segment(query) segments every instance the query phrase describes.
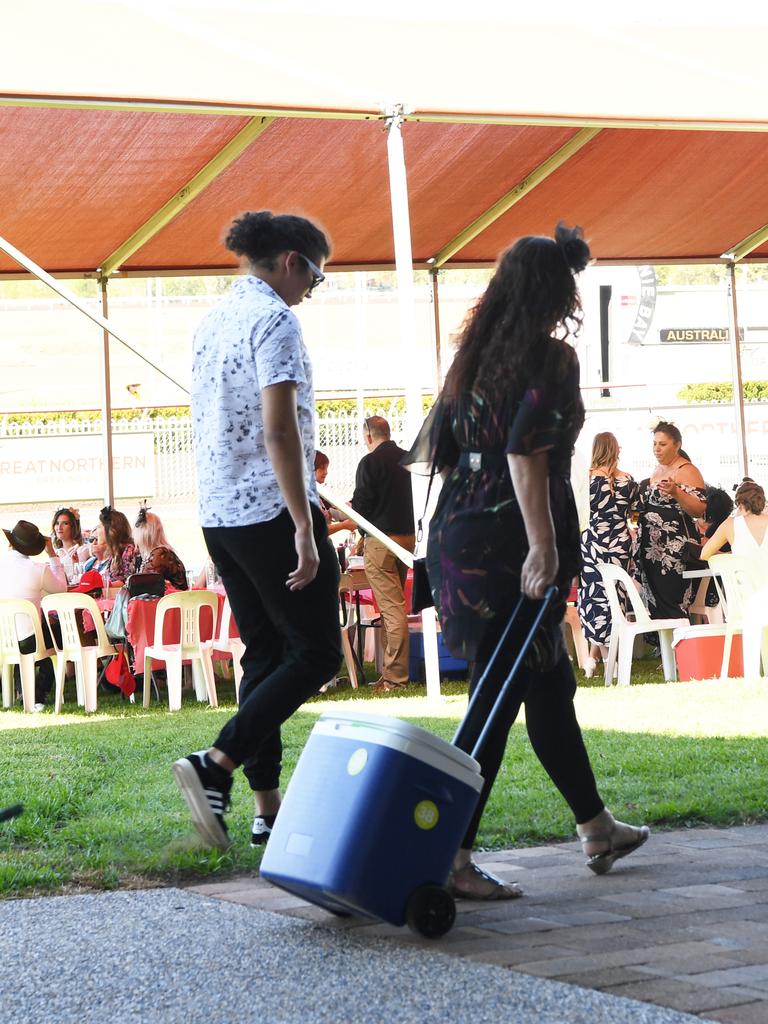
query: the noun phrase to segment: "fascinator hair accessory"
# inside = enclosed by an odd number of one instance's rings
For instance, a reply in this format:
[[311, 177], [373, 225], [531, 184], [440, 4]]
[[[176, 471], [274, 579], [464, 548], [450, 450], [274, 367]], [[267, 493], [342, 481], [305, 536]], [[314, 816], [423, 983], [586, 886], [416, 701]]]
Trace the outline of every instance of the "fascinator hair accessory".
[[54, 516], [54, 520], [58, 518], [60, 515], [65, 513], [70, 515], [75, 520], [78, 522], [80, 521], [80, 516], [79, 509], [72, 507], [60, 507], [56, 512]]
[[146, 501], [140, 508], [138, 514], [135, 524], [136, 528], [146, 523], [147, 519], [147, 512], [150, 510], [151, 506], [147, 506]]
[[101, 523], [105, 525], [110, 525], [113, 511], [112, 505], [107, 505], [100, 510], [99, 517]]

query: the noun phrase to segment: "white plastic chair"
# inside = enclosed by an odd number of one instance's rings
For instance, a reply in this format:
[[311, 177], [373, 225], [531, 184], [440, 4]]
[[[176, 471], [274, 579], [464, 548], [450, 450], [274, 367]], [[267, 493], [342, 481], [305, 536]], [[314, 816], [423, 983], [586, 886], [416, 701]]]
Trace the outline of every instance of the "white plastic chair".
[[[38, 662], [55, 654], [54, 650], [46, 647], [43, 637], [39, 610], [31, 601], [18, 599], [0, 599], [0, 674], [2, 678], [3, 707], [10, 707], [14, 704], [15, 692], [13, 677], [13, 666], [19, 665], [21, 682], [23, 710], [28, 713], [33, 712], [35, 701], [35, 667]], [[19, 642], [31, 635], [35, 636], [36, 650], [28, 654], [20, 653]]]
[[[190, 591], [168, 594], [159, 600], [156, 611], [154, 643], [144, 649], [144, 672], [143, 705], [149, 707], [151, 684], [151, 665], [153, 660], [163, 661], [166, 665], [169, 708], [172, 712], [181, 708], [182, 663], [185, 659], [191, 661], [195, 692], [198, 701], [209, 700], [212, 707], [217, 707], [218, 703], [212, 663], [213, 640], [202, 641], [200, 637], [200, 616], [203, 608], [210, 608], [213, 619], [214, 633], [219, 601], [215, 594], [205, 591]], [[180, 619], [180, 643], [163, 643], [163, 630], [166, 613], [178, 608]]]
[[768, 586], [764, 585], [747, 599], [743, 614], [742, 637], [744, 676], [751, 679], [760, 677], [762, 664], [762, 675], [768, 675]]
[[236, 701], [239, 705], [239, 694], [243, 671], [241, 664], [241, 659], [245, 652], [245, 645], [239, 637], [229, 637], [232, 614], [229, 599], [225, 598], [222, 613], [221, 624], [218, 637], [213, 641], [213, 650], [230, 654], [232, 658]]
[[[61, 647], [57, 644], [53, 628], [51, 632], [57, 653], [54, 713], [59, 714], [61, 710], [67, 662], [72, 662], [75, 667], [77, 696], [78, 704], [85, 707], [87, 713], [95, 712], [97, 704], [98, 663], [101, 658], [115, 656], [116, 650], [107, 637], [100, 609], [94, 599], [86, 594], [65, 593], [44, 596], [40, 604], [50, 627], [52, 613], [57, 614], [61, 632]], [[76, 612], [87, 611], [91, 617], [97, 636], [96, 646], [82, 646]]]
[[[652, 619], [649, 614], [632, 579], [624, 569], [612, 564], [599, 564], [597, 567], [601, 574], [610, 605], [612, 625], [607, 657], [605, 664], [605, 685], [611, 685], [615, 665], [618, 659], [618, 685], [630, 685], [634, 640], [639, 635], [651, 632], [659, 632], [663, 670], [666, 681], [676, 681], [677, 677], [672, 641], [674, 629], [690, 625], [688, 618]], [[617, 589], [617, 583], [623, 583], [636, 621], [630, 621], [623, 613]]]
[[708, 560], [710, 567], [720, 578], [725, 599], [725, 630], [723, 654], [720, 679], [727, 680], [733, 636], [742, 632], [742, 639], [745, 677], [760, 676], [760, 654], [762, 630], [761, 624], [760, 603], [755, 599], [763, 583], [759, 576], [760, 561], [756, 562], [746, 557], [729, 554], [716, 554]]

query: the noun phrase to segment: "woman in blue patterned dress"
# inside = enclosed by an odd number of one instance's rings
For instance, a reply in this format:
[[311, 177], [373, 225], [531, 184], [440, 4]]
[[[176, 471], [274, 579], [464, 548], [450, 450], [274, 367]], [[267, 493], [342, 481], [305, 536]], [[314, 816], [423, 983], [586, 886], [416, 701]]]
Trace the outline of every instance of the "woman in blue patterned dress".
[[[638, 484], [631, 476], [618, 468], [619, 446], [616, 438], [610, 431], [596, 434], [593, 443], [590, 476], [590, 522], [581, 539], [582, 566], [578, 595], [578, 610], [584, 635], [589, 645], [589, 656], [585, 665], [585, 674], [589, 679], [594, 675], [597, 659], [601, 656], [605, 660], [612, 627], [609, 602], [598, 567], [602, 563], [611, 563], [629, 571], [633, 539], [628, 522], [629, 516], [637, 509], [639, 494]], [[622, 605], [626, 607], [626, 596], [621, 592]]]

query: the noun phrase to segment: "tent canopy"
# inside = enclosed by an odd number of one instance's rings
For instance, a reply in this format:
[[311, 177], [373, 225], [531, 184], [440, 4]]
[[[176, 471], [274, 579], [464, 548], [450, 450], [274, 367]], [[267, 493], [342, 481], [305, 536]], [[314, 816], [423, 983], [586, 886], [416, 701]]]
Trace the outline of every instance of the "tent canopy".
[[[768, 260], [768, 213], [763, 184], [768, 178], [768, 81], [766, 25], [608, 23], [603, 26], [526, 22], [474, 5], [471, 16], [440, 7], [439, 20], [394, 12], [370, 15], [337, 4], [337, 13], [319, 14], [307, 3], [154, 3], [44, 3], [4, 11], [0, 56], [0, 234], [54, 274], [229, 270], [235, 262], [220, 242], [223, 228], [237, 211], [266, 208], [304, 213], [323, 224], [334, 241], [332, 268], [394, 265], [384, 117], [393, 103], [405, 105], [404, 138], [415, 262], [421, 266], [485, 265], [520, 234], [550, 232], [558, 219], [583, 224], [595, 255], [603, 261], [717, 260], [725, 253]], [[17, 263], [0, 252], [0, 274], [20, 273]]]

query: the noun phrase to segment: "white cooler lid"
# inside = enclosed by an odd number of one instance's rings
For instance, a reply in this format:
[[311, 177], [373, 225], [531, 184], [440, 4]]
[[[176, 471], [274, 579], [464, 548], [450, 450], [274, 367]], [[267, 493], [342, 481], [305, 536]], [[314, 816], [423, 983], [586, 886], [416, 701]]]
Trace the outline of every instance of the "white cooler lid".
[[673, 634], [672, 647], [676, 646], [681, 641], [700, 638], [717, 637], [724, 637], [727, 626], [716, 624], [712, 625], [708, 624], [701, 624], [675, 628]]
[[482, 782], [479, 763], [468, 754], [424, 729], [396, 718], [373, 714], [340, 709], [323, 713], [312, 731], [327, 735], [334, 734], [391, 748], [411, 755], [461, 780], [479, 790]]

